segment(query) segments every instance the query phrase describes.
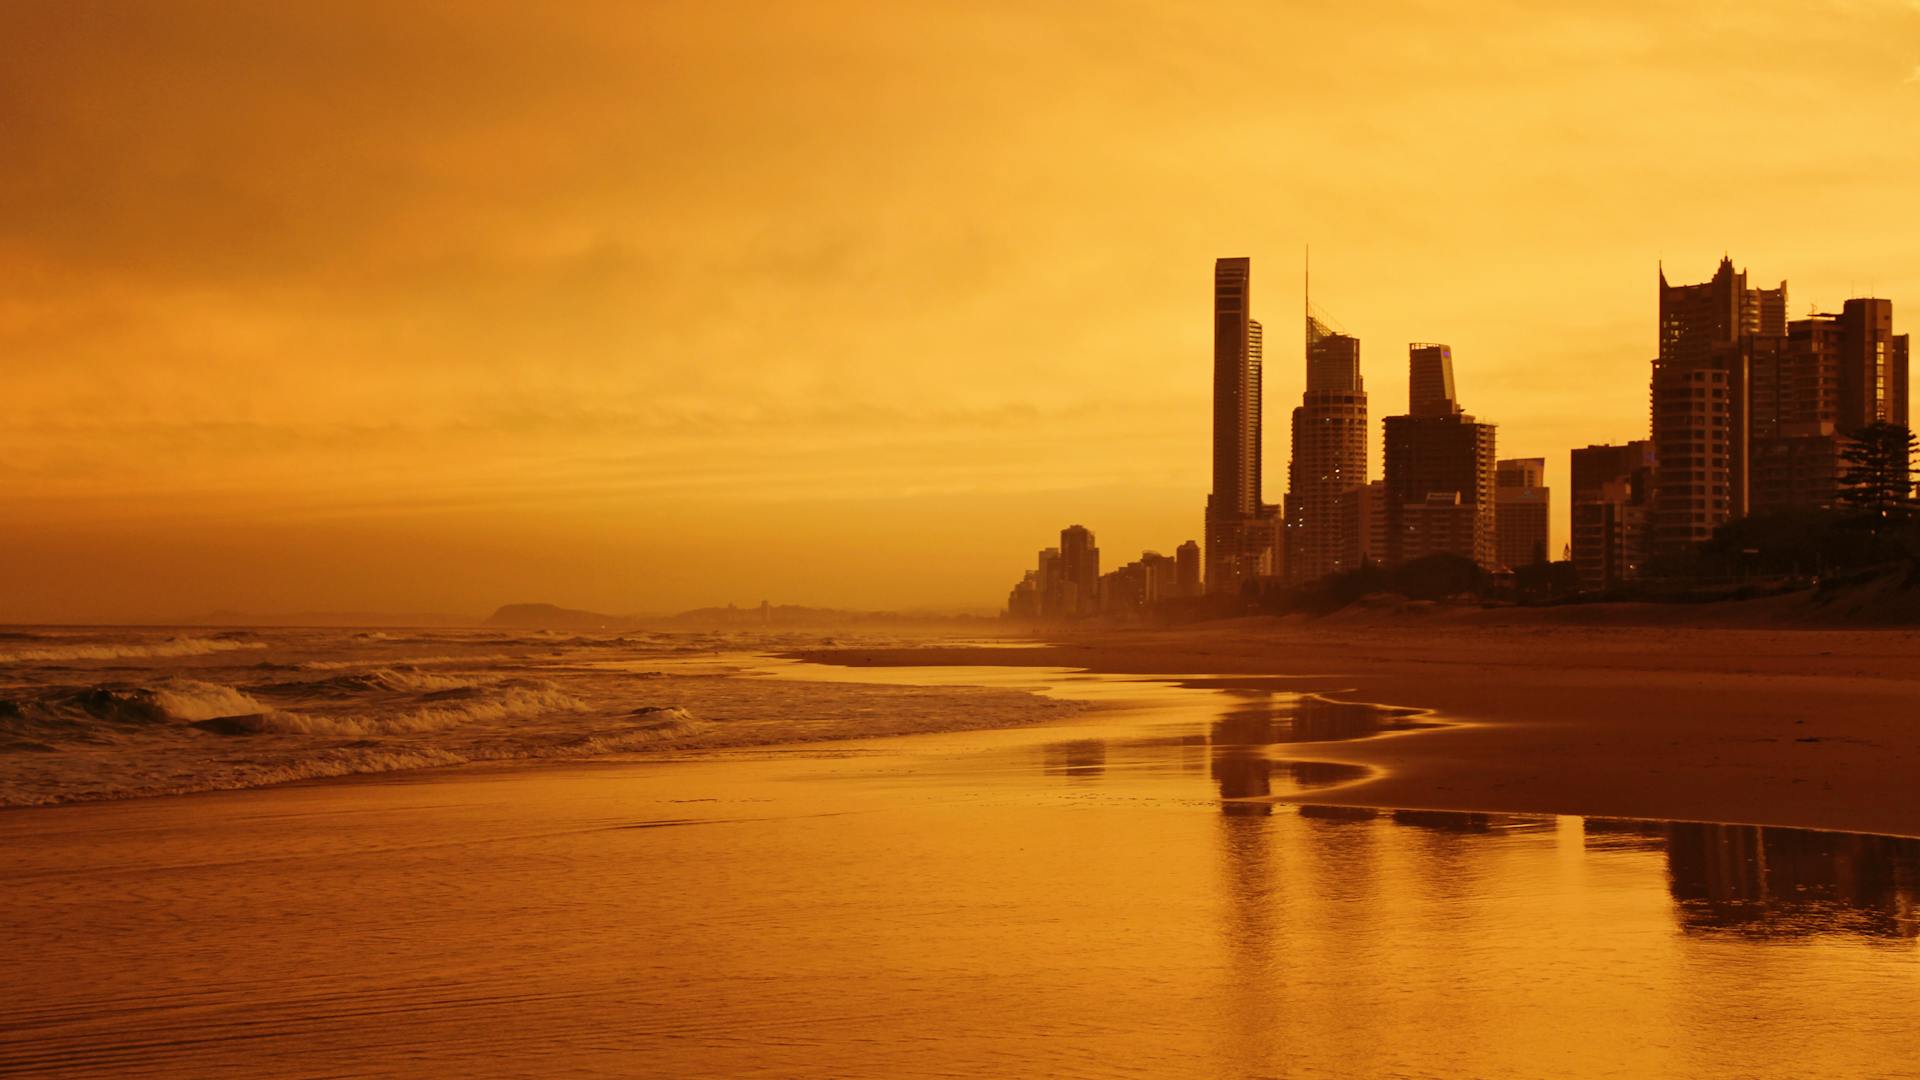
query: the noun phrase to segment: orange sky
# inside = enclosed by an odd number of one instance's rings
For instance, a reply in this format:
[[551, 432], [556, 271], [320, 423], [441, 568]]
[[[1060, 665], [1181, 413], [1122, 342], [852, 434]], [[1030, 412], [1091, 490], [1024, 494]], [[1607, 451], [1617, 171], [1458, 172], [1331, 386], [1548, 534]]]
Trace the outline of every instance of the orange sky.
[[1251, 255], [1256, 315], [1268, 324], [1268, 500], [1284, 488], [1286, 417], [1301, 391], [1299, 253], [1313, 244], [1316, 303], [1360, 339], [1375, 419], [1404, 409], [1406, 342], [1450, 342], [1466, 409], [1498, 424], [1501, 456], [1548, 456], [1560, 548], [1568, 448], [1644, 435], [1658, 259], [1677, 281], [1705, 280], [1724, 250], [1764, 284], [1787, 278], [1793, 314], [1869, 292], [1894, 299], [1898, 331], [1920, 303], [1920, 1], [1528, 4], [1177, 4], [881, 3], [418, 4], [122, 4], [21, 0], [0, 9], [0, 563], [0, 620], [119, 618], [226, 608], [481, 612], [520, 599], [632, 612], [769, 599], [849, 607], [992, 605], [1062, 524], [1093, 526], [1109, 565], [1198, 536], [1207, 476], [1210, 262]]

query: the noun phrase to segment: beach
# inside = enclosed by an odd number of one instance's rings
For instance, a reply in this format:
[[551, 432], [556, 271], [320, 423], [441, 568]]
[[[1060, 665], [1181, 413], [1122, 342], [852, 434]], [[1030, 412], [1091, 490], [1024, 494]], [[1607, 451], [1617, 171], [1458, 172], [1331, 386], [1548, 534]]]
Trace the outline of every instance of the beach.
[[798, 688], [919, 686], [959, 707], [984, 688], [1087, 703], [1015, 727], [407, 770], [263, 787], [0, 811], [0, 994], [13, 1005], [0, 1029], [0, 1075], [48, 1077], [673, 1077], [1124, 1076], [1693, 1077], [1893, 1074], [1920, 1051], [1907, 1003], [1920, 960], [1920, 843], [1870, 836], [1592, 818], [1353, 809], [1376, 782], [1331, 758], [1393, 760], [1470, 731], [1407, 709], [1356, 710], [1297, 695], [1274, 679], [1148, 679], [1015, 664], [853, 669], [766, 662], [757, 676]]
[[1587, 624], [1525, 612], [1373, 618], [1253, 619], [1166, 630], [1064, 632], [1050, 644], [1024, 649], [923, 648], [802, 651], [803, 658], [850, 666], [973, 663], [1064, 665], [1098, 672], [1270, 674], [1288, 677], [1290, 688], [1349, 700], [1428, 708], [1463, 725], [1414, 738], [1331, 746], [1319, 757], [1380, 768], [1379, 777], [1324, 798], [1359, 805], [1693, 820], [1920, 835], [1920, 630], [1684, 625], [1688, 609], [1639, 609], [1633, 621]]
[[[1920, 841], [1908, 815], [1900, 773], [1913, 688], [1902, 633], [1671, 631], [1652, 650], [1620, 628], [1456, 627], [1450, 632], [1256, 622], [1193, 630], [1063, 635], [1059, 642], [395, 635], [262, 633], [230, 638], [44, 635], [14, 645], [17, 738], [76, 737], [74, 747], [10, 752], [11, 791], [44, 801], [57, 781], [86, 785], [86, 800], [0, 809], [0, 1075], [37, 1077], [1056, 1076], [1069, 1077], [1894, 1075], [1920, 1053], [1908, 1006], [1920, 961]], [[247, 699], [254, 722], [191, 720], [208, 702]]]

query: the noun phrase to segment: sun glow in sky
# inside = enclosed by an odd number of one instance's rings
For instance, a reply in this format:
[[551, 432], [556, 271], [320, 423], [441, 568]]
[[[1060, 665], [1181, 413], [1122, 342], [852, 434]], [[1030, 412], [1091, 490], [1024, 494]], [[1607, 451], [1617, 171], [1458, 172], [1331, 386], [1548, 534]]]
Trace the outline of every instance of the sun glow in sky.
[[864, 607], [992, 606], [1063, 524], [1094, 527], [1109, 566], [1199, 535], [1208, 473], [1211, 261], [1252, 256], [1255, 315], [1267, 324], [1266, 499], [1284, 491], [1287, 417], [1302, 389], [1300, 252], [1313, 245], [1315, 304], [1362, 341], [1379, 476], [1378, 417], [1404, 410], [1407, 342], [1449, 342], [1466, 410], [1499, 423], [1500, 455], [1548, 457], [1557, 551], [1565, 539], [1568, 448], [1645, 436], [1657, 263], [1677, 282], [1705, 280], [1724, 251], [1764, 285], [1787, 279], [1792, 315], [1863, 294], [1892, 298], [1898, 332], [1920, 317], [1920, 5], [1906, 0], [1603, 5], [994, 3], [164, 4], [21, 0], [0, 12], [0, 619], [124, 618], [229, 608], [481, 612], [514, 599], [643, 612], [738, 600]]

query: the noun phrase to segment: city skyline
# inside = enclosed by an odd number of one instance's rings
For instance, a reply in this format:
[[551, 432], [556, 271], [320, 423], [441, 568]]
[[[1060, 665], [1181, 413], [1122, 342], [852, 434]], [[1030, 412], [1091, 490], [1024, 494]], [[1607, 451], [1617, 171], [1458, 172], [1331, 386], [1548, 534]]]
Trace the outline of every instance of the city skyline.
[[[173, 8], [165, 18], [61, 20], [58, 7], [25, 2], [0, 13], [13, 104], [0, 240], [0, 351], [14, 416], [0, 447], [0, 619], [104, 619], [235, 610], [483, 611], [516, 599], [619, 612], [762, 600], [858, 607], [994, 606], [1009, 564], [1065, 521], [1089, 522], [1112, 550], [1137, 551], [1193, 532], [1192, 492], [1206, 490], [1209, 395], [1188, 367], [1210, 347], [1193, 268], [1225, 252], [1257, 261], [1254, 310], [1291, 349], [1301, 248], [1315, 245], [1315, 303], [1363, 341], [1372, 416], [1403, 412], [1400, 346], [1438, 338], [1474, 373], [1466, 397], [1516, 455], [1617, 440], [1643, 416], [1653, 268], [1700, 280], [1724, 252], [1793, 287], [1791, 316], [1857, 295], [1920, 298], [1911, 210], [1920, 13], [1904, 0], [1827, 5], [1543, 7], [1489, 21], [1398, 3], [1341, 11], [1143, 9], [1096, 23], [1068, 5], [930, 12], [861, 4], [727, 21], [674, 4], [589, 13], [485, 7]], [[1276, 411], [1298, 403], [1305, 375], [1290, 363], [1269, 365], [1265, 398]], [[1266, 431], [1266, 499], [1277, 502], [1287, 457], [1282, 412]], [[1299, 64], [1275, 65], [1275, 52], [1304, 38], [1318, 44]], [[1552, 549], [1566, 543], [1566, 505], [1555, 502]], [[776, 527], [782, 558], [761, 557]]]
[[[1382, 476], [1372, 478], [1366, 449], [1371, 428], [1358, 338], [1331, 329], [1317, 317], [1303, 272], [1303, 396], [1293, 411], [1285, 503], [1266, 504], [1262, 486], [1264, 330], [1252, 316], [1252, 260], [1242, 256], [1214, 260], [1212, 306], [1213, 476], [1204, 511], [1204, 583], [1190, 576], [1186, 541], [1177, 560], [1147, 548], [1136, 561], [1103, 575], [1089, 529], [1072, 525], [1010, 592], [1003, 614], [1018, 619], [1169, 614], [1204, 595], [1217, 614], [1226, 598], [1311, 605], [1316, 584], [1358, 571], [1441, 566], [1430, 557], [1449, 557], [1479, 575], [1506, 575], [1505, 592], [1545, 597], [1699, 579], [1705, 553], [1724, 527], [1752, 519], [1766, 528], [1807, 528], [1806, 515], [1840, 514], [1866, 490], [1891, 491], [1911, 501], [1910, 459], [1882, 479], [1857, 479], [1853, 470], [1892, 452], [1883, 438], [1897, 434], [1909, 446], [1909, 335], [1896, 333], [1891, 298], [1848, 298], [1838, 311], [1788, 317], [1788, 285], [1748, 287], [1749, 275], [1724, 254], [1708, 281], [1675, 285], [1659, 265], [1645, 437], [1567, 448], [1569, 539], [1555, 559], [1548, 457], [1499, 457], [1498, 424], [1464, 411], [1450, 344], [1420, 340], [1407, 345], [1407, 413], [1381, 418]], [[1091, 558], [1061, 557], [1077, 548]], [[1818, 569], [1802, 560], [1796, 574]]]

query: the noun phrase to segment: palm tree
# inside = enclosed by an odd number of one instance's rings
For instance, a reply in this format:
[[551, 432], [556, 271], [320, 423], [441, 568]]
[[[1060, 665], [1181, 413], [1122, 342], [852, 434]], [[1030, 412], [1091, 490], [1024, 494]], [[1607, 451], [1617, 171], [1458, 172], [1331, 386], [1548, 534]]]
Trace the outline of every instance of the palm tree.
[[1842, 502], [1860, 510], [1878, 525], [1902, 520], [1911, 515], [1914, 505], [1911, 463], [1916, 444], [1915, 434], [1905, 426], [1886, 422], [1878, 422], [1852, 433], [1840, 452], [1843, 464], [1839, 496]]

